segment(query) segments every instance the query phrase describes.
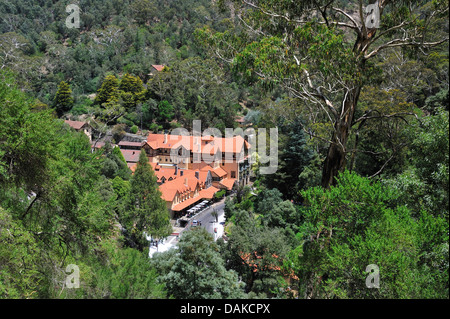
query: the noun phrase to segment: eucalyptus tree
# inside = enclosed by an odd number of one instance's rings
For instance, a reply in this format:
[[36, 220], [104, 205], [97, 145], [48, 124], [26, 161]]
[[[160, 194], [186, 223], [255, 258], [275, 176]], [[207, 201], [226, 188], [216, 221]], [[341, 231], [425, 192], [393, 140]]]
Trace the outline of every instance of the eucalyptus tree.
[[[362, 113], [358, 111], [360, 94], [364, 86], [377, 78], [379, 69], [375, 67], [376, 57], [386, 50], [418, 49], [424, 52], [447, 41], [449, 36], [445, 33], [448, 23], [448, 1], [391, 1], [387, 0], [369, 1], [341, 1], [233, 0], [220, 2], [223, 9], [229, 9], [237, 26], [224, 32], [214, 32], [207, 28], [197, 31], [198, 39], [220, 59], [229, 63], [251, 83], [259, 83], [268, 88], [283, 87], [293, 98], [292, 106], [300, 104], [310, 123], [304, 127], [306, 132], [326, 143], [327, 147], [322, 176], [322, 186], [326, 187], [335, 184], [335, 177], [346, 168], [346, 157], [350, 153], [347, 145], [352, 127], [368, 119], [393, 117], [394, 114], [386, 114], [374, 108]], [[318, 134], [318, 127], [326, 127], [326, 135]], [[411, 110], [403, 110], [394, 115], [411, 114]]]

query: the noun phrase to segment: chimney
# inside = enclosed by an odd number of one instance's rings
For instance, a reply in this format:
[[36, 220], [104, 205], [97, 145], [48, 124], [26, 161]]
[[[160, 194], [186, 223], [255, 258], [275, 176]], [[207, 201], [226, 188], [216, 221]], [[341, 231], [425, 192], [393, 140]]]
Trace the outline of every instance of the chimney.
[[184, 181], [185, 186], [188, 186], [188, 178], [186, 177]]
[[178, 167], [179, 166], [175, 165], [175, 171], [174, 175], [177, 175], [178, 173]]
[[164, 135], [164, 142], [162, 143], [166, 144], [168, 140], [168, 135], [166, 132]]
[[182, 170], [180, 170], [180, 176], [183, 176], [184, 171]]

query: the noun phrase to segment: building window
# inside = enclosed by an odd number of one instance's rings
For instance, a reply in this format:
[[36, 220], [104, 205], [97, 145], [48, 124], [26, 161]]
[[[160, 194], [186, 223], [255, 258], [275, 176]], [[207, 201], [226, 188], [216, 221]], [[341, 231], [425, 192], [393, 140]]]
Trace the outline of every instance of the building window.
[[236, 178], [236, 171], [231, 171], [231, 178]]

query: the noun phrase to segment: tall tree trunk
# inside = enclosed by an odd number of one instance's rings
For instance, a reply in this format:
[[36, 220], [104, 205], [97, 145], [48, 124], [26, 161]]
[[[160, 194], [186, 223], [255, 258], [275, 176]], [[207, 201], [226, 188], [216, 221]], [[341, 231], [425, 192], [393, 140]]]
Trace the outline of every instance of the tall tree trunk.
[[[359, 97], [363, 84], [356, 79], [351, 88], [349, 88], [344, 97], [340, 116], [336, 119], [335, 128], [328, 151], [327, 156], [324, 163], [322, 175], [322, 187], [328, 188], [336, 183], [336, 178], [340, 172], [344, 171], [346, 167], [346, 146], [348, 139]], [[358, 35], [353, 48], [353, 51], [356, 57], [362, 57], [358, 64], [358, 68], [361, 74], [364, 72], [365, 67], [364, 52], [367, 48], [366, 46], [368, 42], [376, 33], [376, 29], [371, 29]]]
[[324, 164], [322, 174], [322, 187], [328, 188], [336, 183], [336, 178], [340, 172], [344, 171], [346, 166], [346, 152], [347, 154], [346, 146], [348, 139], [359, 96], [361, 88], [361, 84], [349, 90], [346, 95], [340, 117], [336, 121], [333, 135]]

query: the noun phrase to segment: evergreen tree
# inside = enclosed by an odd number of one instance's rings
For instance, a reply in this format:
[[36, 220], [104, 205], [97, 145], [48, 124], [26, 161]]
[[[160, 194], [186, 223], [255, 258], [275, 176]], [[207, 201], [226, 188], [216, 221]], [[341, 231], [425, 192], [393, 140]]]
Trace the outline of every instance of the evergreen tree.
[[285, 137], [285, 141], [281, 143], [280, 151], [280, 160], [278, 169], [275, 174], [267, 175], [265, 177], [265, 182], [268, 187], [280, 190], [286, 199], [290, 199], [299, 200], [298, 192], [305, 186], [298, 180], [300, 175], [313, 158], [313, 151], [308, 147], [305, 134], [302, 128], [302, 123], [300, 118], [298, 118], [291, 123], [287, 124], [281, 126], [281, 130]]
[[166, 285], [168, 294], [178, 299], [243, 298], [242, 284], [238, 280], [237, 274], [232, 270], [227, 270], [225, 266], [217, 245], [210, 234], [203, 228], [198, 228], [184, 234], [178, 245], [179, 249], [175, 252], [171, 250], [167, 252], [155, 255], [152, 260], [157, 269], [163, 275], [158, 279]]
[[124, 92], [128, 92], [136, 94], [141, 92], [144, 91], [144, 87], [142, 81], [139, 77], [130, 75], [129, 73], [126, 73], [121, 80], [119, 87], [119, 90]]
[[135, 108], [137, 104], [143, 100], [145, 96], [145, 91], [141, 78], [133, 76], [128, 73], [123, 76], [118, 89], [122, 105], [128, 110]]
[[100, 88], [97, 93], [97, 95], [94, 101], [95, 104], [101, 105], [104, 103], [108, 103], [115, 100], [118, 100], [118, 89], [119, 85], [118, 80], [114, 75], [108, 75], [104, 80]]
[[158, 188], [157, 179], [149, 163], [145, 152], [143, 150], [140, 155], [136, 170], [131, 180], [131, 189], [128, 198], [127, 206], [123, 215], [122, 221], [130, 240], [130, 244], [142, 250], [147, 242], [144, 232], [153, 238], [158, 240], [166, 237], [172, 233], [168, 211], [165, 202], [161, 197], [161, 193]]
[[[299, 247], [294, 262], [285, 264], [294, 268], [299, 280], [301, 294], [308, 298], [448, 298], [448, 221], [423, 211], [418, 218], [414, 218], [409, 208], [400, 203], [397, 190], [387, 187], [381, 183], [359, 176], [354, 173], [345, 172], [339, 176], [337, 186], [331, 188], [327, 191], [320, 187], [312, 188], [302, 192], [306, 203], [302, 208], [304, 221], [301, 232], [304, 241]], [[371, 264], [379, 266], [380, 282], [380, 289], [367, 289], [366, 282], [367, 275], [366, 267]]]
[[61, 116], [72, 108], [74, 104], [74, 100], [72, 96], [72, 91], [70, 88], [69, 84], [64, 81], [62, 81], [59, 85], [57, 92], [54, 99], [54, 106], [57, 112], [58, 116]]

